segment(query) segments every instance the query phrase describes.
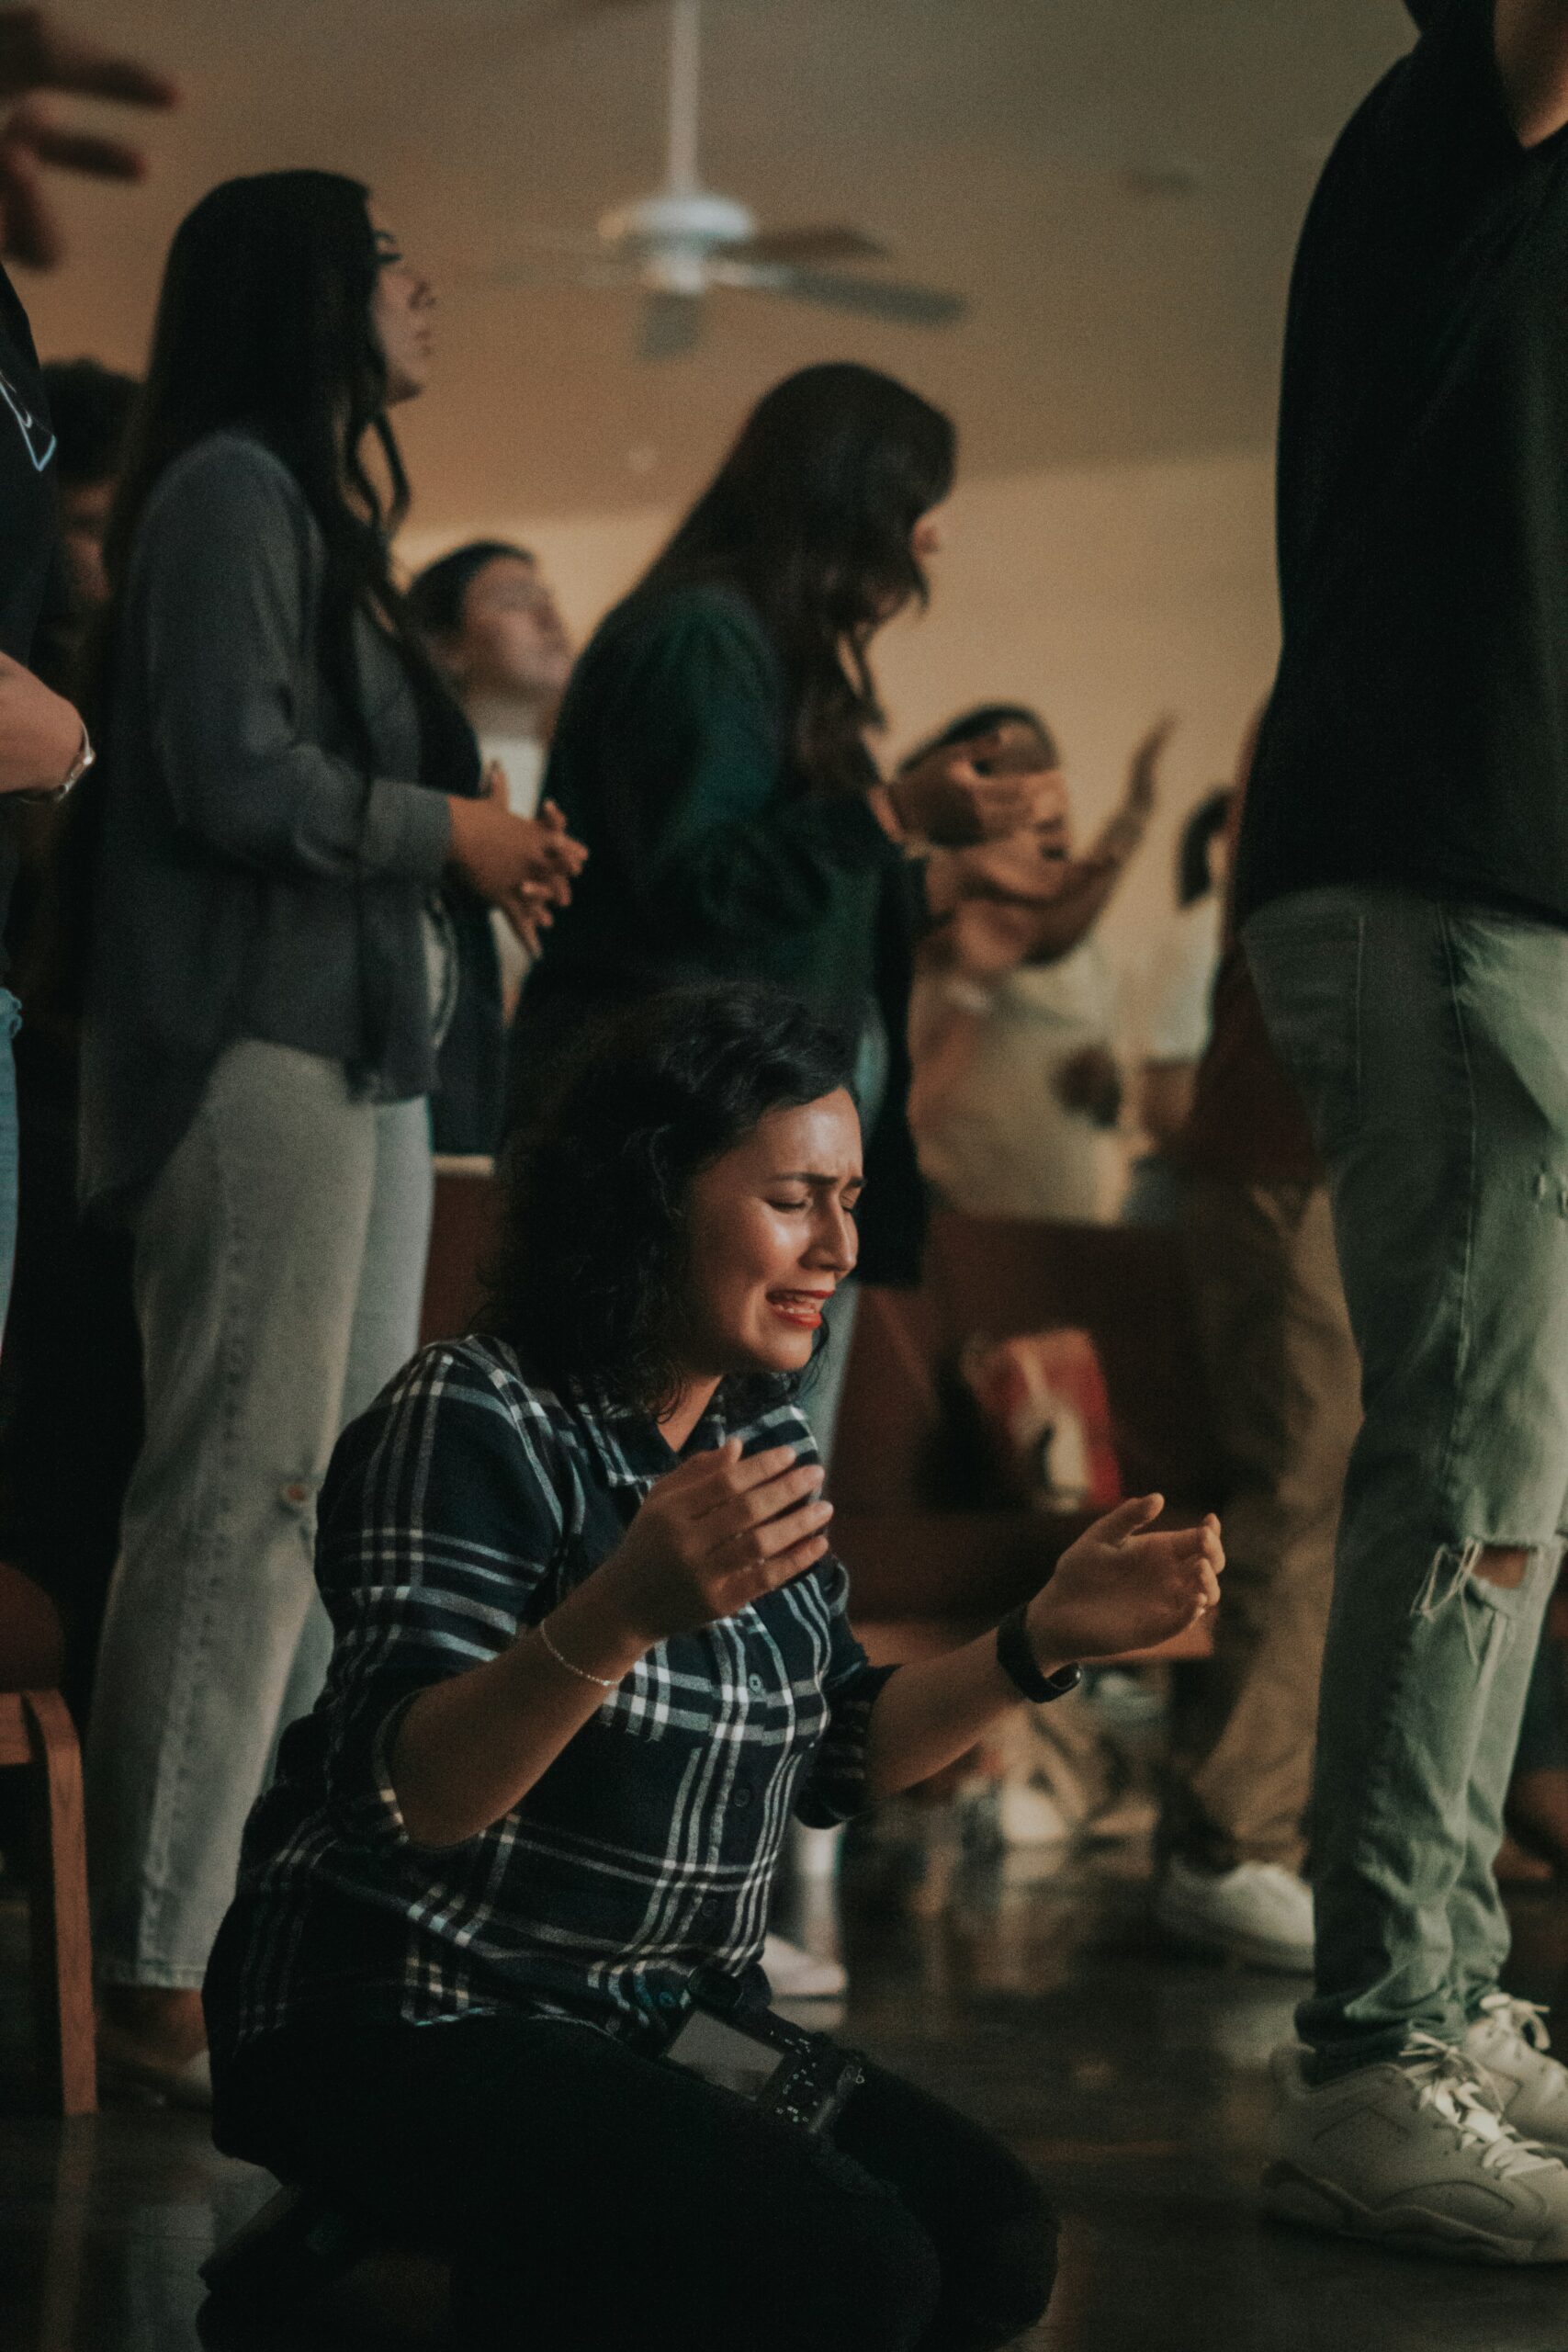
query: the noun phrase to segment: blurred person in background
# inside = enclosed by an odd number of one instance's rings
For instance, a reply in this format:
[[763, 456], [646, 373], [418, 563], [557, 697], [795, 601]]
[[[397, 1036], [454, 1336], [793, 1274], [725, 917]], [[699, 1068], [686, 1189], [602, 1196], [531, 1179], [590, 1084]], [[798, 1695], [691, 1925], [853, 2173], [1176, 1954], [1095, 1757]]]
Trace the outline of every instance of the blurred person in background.
[[[540, 798], [549, 738], [571, 668], [572, 648], [552, 591], [532, 553], [504, 541], [468, 542], [428, 565], [409, 583], [408, 607], [475, 729], [487, 774], [498, 779], [513, 815], [561, 832], [559, 812]], [[434, 1145], [439, 1153], [491, 1155], [496, 1150], [504, 1123], [505, 1068], [504, 1035], [532, 960], [529, 949], [505, 917], [448, 887], [457, 955], [457, 988], [450, 1023], [440, 1047], [431, 1110]]]
[[[970, 892], [1010, 888], [968, 867], [959, 846], [1060, 822], [1060, 781], [1038, 755], [1004, 760], [1000, 739], [943, 747], [884, 783], [868, 743], [882, 719], [869, 653], [879, 629], [912, 602], [923, 604], [955, 464], [956, 435], [949, 418], [888, 375], [837, 363], [803, 369], [769, 391], [750, 416], [719, 470], [642, 580], [600, 626], [577, 665], [557, 724], [545, 786], [592, 857], [524, 993], [511, 1044], [513, 1115], [527, 1105], [550, 1057], [597, 1011], [700, 978], [761, 980], [798, 1000], [852, 1037], [869, 1179], [860, 1262], [867, 1280], [910, 1284], [919, 1275], [925, 1208], [908, 1123], [908, 1020], [915, 938]], [[837, 1288], [824, 1314], [815, 1374], [801, 1403], [829, 1465], [858, 1292], [852, 1282]], [[845, 1982], [839, 1962], [773, 1939], [767, 1965], [781, 1995], [832, 1996]], [[836, 1833], [800, 1833], [798, 1874], [825, 1880], [834, 1865]]]
[[[130, 1236], [86, 1222], [77, 1209], [79, 1023], [62, 960], [61, 852], [72, 806], [47, 803], [17, 810], [20, 865], [6, 939], [24, 1019], [16, 1045], [20, 1187], [16, 1280], [0, 1371], [0, 1555], [20, 1565], [53, 1596], [67, 1631], [67, 1696], [84, 1723], [103, 1602], [118, 1543], [120, 1505], [141, 1431], [140, 1344], [131, 1299]], [[34, 667], [68, 697], [80, 693], [85, 638], [108, 593], [101, 547], [138, 386], [133, 379], [83, 357], [42, 369], [55, 433], [62, 577], [35, 645]], [[79, 1476], [80, 1427], [93, 1428], [94, 1476]]]
[[[939, 746], [884, 783], [867, 740], [882, 722], [869, 651], [878, 631], [910, 602], [924, 603], [956, 458], [951, 420], [895, 379], [862, 366], [810, 367], [773, 388], [754, 409], [724, 464], [642, 580], [598, 628], [577, 665], [557, 725], [545, 786], [592, 857], [524, 996], [512, 1047], [515, 1092], [526, 1101], [530, 1069], [595, 1010], [700, 978], [750, 978], [774, 984], [855, 1036], [869, 1165], [861, 1270], [867, 1280], [909, 1283], [918, 1278], [924, 1208], [907, 1119], [908, 1008], [915, 938], [969, 895], [1044, 890], [1040, 873], [998, 878], [955, 849], [1061, 822], [1060, 780], [1037, 747], [1018, 760], [998, 736]], [[851, 1283], [836, 1301], [826, 1356], [804, 1406], [828, 1459], [856, 1295]]]
[[[1337, 1261], [1326, 1182], [1301, 1102], [1270, 1042], [1254, 985], [1227, 912], [1226, 936], [1213, 1000], [1213, 1023], [1185, 1123], [1168, 1146], [1177, 1227], [1190, 1281], [1201, 1359], [1224, 1477], [1224, 1502], [1231, 1566], [1212, 1657], [1173, 1668], [1171, 1751], [1156, 1855], [1156, 1918], [1173, 1939], [1286, 1973], [1311, 1970], [1314, 1930], [1313, 1895], [1304, 1876], [1315, 1723], [1342, 1485], [1359, 1419], [1359, 1369]], [[1227, 838], [1238, 829], [1258, 723], [1243, 741]]]
[[200, 2098], [206, 2072], [198, 1985], [233, 1879], [242, 1824], [265, 1778], [276, 1731], [314, 1699], [331, 1640], [310, 1574], [316, 1493], [337, 1433], [414, 1348], [433, 1188], [426, 1101], [453, 971], [439, 892], [449, 871], [526, 926], [559, 876], [529, 827], [484, 789], [476, 741], [395, 593], [388, 546], [408, 492], [389, 411], [422, 391], [433, 364], [432, 290], [351, 178], [307, 170], [229, 181], [202, 198], [175, 233], [160, 299], [149, 368], [105, 553], [112, 596], [96, 695], [104, 710], [104, 763], [96, 785], [82, 1056], [82, 1191], [88, 1212], [130, 1226], [144, 1370], [146, 1435], [131, 1477], [88, 1729], [87, 1789], [105, 2081], [148, 2096]]
[[1153, 1147], [1134, 1162], [1131, 1184], [1119, 1212], [1122, 1223], [1169, 1226], [1177, 1216], [1180, 1180], [1170, 1153], [1191, 1108], [1197, 1069], [1210, 1035], [1213, 987], [1221, 952], [1229, 842], [1230, 787], [1221, 787], [1206, 796], [1185, 821], [1179, 836], [1177, 861], [1177, 919], [1150, 972], [1148, 1015], [1135, 1105], [1138, 1125]]
[[103, 548], [129, 425], [140, 387], [136, 378], [85, 356], [45, 363], [43, 372], [52, 424], [58, 438], [56, 459], [60, 536], [72, 605], [78, 614], [91, 618], [107, 599], [107, 582], [103, 564]]
[[[1122, 1104], [1122, 1073], [1116, 1048], [1116, 985], [1094, 932], [1142, 842], [1157, 792], [1158, 769], [1173, 722], [1165, 719], [1135, 747], [1122, 803], [1085, 853], [1075, 855], [1066, 835], [1044, 842], [1026, 832], [970, 857], [996, 879], [997, 896], [971, 898], [922, 940], [910, 1028], [914, 1074], [910, 1110], [923, 1174], [942, 1202], [969, 1215], [1097, 1219], [1108, 1216], [1122, 1169], [1114, 1136]], [[1013, 753], [1060, 768], [1056, 740], [1043, 719], [1024, 706], [996, 703], [963, 714], [912, 757], [998, 734]]]

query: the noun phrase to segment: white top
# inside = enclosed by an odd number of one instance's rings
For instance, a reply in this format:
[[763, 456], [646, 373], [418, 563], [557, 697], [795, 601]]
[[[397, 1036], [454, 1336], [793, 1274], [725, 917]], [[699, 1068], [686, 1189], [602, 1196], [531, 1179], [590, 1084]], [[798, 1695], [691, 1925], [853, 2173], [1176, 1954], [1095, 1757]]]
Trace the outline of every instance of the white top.
[[1161, 1064], [1197, 1064], [1207, 1046], [1211, 1029], [1213, 988], [1222, 945], [1223, 904], [1220, 892], [1212, 892], [1179, 912], [1163, 948], [1155, 960], [1151, 976], [1150, 1008], [1145, 1048], [1145, 1059]]
[[[971, 1057], [931, 1118], [923, 1121], [916, 1138], [920, 1170], [949, 1204], [969, 1215], [1096, 1220], [1107, 1218], [1122, 1177], [1122, 1155], [1117, 1136], [1061, 1102], [1055, 1083], [1064, 1062], [1089, 1044], [1115, 1047], [1117, 988], [1110, 966], [1092, 936], [1055, 963], [1015, 969], [989, 989], [989, 1008], [977, 1022]], [[911, 1040], [918, 1059], [922, 1036], [942, 1014], [947, 983], [938, 975], [918, 980], [911, 1012]]]
[[[546, 747], [536, 737], [479, 733], [479, 750], [484, 765], [498, 761], [505, 775], [508, 806], [515, 816], [532, 817], [537, 813], [547, 757]], [[503, 1002], [509, 1018], [531, 966], [531, 959], [504, 916], [492, 910], [491, 921], [500, 959]]]

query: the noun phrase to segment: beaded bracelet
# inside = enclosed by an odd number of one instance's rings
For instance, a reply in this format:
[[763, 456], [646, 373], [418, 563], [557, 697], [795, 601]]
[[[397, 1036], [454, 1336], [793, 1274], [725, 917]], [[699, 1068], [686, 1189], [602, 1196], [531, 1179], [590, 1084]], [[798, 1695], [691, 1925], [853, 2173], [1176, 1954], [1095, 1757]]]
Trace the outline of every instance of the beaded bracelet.
[[551, 1638], [544, 1623], [540, 1622], [535, 1629], [546, 1651], [559, 1667], [578, 1679], [606, 1690], [619, 1689], [622, 1678], [604, 1678], [581, 1668], [564, 1657]]

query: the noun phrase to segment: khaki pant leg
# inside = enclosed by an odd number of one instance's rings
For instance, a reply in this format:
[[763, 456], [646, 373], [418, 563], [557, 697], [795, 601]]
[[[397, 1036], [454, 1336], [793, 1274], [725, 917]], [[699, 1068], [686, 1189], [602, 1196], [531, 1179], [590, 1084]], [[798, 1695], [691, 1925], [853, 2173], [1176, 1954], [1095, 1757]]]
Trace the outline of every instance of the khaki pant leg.
[[1182, 1212], [1201, 1338], [1229, 1482], [1223, 1523], [1228, 1561], [1212, 1662], [1193, 1671], [1179, 1735], [1174, 1815], [1178, 1843], [1224, 1868], [1244, 1860], [1301, 1865], [1319, 1679], [1331, 1588], [1340, 1494], [1359, 1418], [1359, 1369], [1337, 1270], [1326, 1193], [1323, 1185], [1245, 1186], [1199, 1180]]

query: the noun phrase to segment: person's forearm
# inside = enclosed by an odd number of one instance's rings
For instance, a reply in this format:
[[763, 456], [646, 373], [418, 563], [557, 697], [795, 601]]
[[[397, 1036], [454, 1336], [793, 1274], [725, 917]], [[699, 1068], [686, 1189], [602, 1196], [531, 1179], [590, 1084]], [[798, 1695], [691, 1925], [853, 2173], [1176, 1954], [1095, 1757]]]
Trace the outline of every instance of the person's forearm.
[[[1019, 1692], [998, 1661], [996, 1634], [989, 1633], [942, 1658], [903, 1668], [884, 1685], [873, 1710], [866, 1750], [865, 1782], [869, 1800], [879, 1801], [931, 1776], [966, 1752], [999, 1717], [1021, 1702]], [[1050, 1673], [1067, 1661], [1042, 1658], [1042, 1670]]]
[[[480, 1833], [523, 1799], [609, 1695], [601, 1683], [580, 1679], [551, 1656], [536, 1630], [530, 1629], [490, 1663], [421, 1691], [399, 1725], [391, 1762], [392, 1784], [408, 1834], [417, 1846], [452, 1846]], [[611, 1586], [596, 1574], [570, 1593], [546, 1622], [551, 1642], [581, 1672], [616, 1681], [629, 1672], [649, 1645], [627, 1629]]]
[[70, 772], [81, 749], [84, 723], [73, 707], [17, 662], [0, 654], [0, 794], [50, 789], [60, 785]]

